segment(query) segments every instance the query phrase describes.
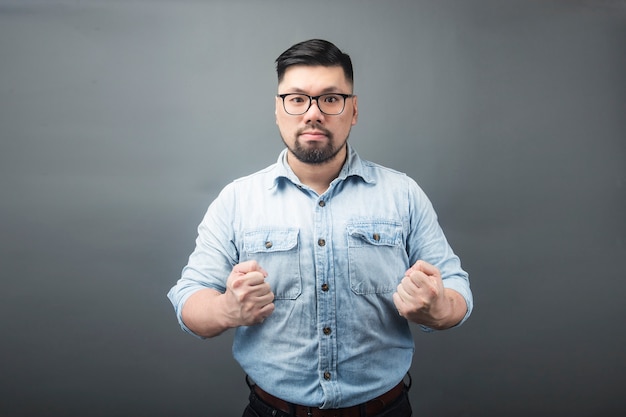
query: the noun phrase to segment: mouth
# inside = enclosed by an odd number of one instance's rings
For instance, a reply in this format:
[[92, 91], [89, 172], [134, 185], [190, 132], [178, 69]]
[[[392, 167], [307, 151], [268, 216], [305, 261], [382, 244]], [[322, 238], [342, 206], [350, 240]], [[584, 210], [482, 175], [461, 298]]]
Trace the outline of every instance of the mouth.
[[304, 131], [299, 134], [299, 138], [300, 137], [305, 140], [310, 141], [316, 141], [323, 140], [327, 138], [328, 138], [328, 134], [322, 131]]

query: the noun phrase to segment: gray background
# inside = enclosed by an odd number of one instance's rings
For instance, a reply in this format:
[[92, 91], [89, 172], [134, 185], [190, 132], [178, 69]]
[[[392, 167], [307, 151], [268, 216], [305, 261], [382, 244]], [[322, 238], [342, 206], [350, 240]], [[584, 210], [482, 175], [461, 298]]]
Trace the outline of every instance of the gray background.
[[229, 180], [271, 164], [282, 147], [274, 121], [275, 57], [293, 43], [318, 36], [332, 41], [352, 55], [361, 114], [350, 140], [364, 157], [406, 172], [420, 183], [433, 201], [451, 243], [471, 275], [476, 304], [474, 315], [463, 328], [430, 335], [415, 332], [412, 400], [416, 416], [617, 416], [626, 413], [625, 306], [626, 210], [626, 1], [317, 1], [4, 1], [0, 1], [0, 331], [0, 414], [4, 416], [239, 416], [248, 396], [242, 373], [230, 354], [232, 332], [205, 343], [181, 332], [165, 295], [192, 251], [197, 226], [208, 204]]

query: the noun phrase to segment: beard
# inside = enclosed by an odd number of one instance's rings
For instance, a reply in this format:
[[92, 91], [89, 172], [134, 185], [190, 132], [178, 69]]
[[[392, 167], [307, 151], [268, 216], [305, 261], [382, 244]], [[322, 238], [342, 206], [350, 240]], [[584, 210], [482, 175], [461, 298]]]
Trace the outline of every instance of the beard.
[[300, 140], [300, 136], [305, 129], [302, 129], [296, 132], [294, 145], [290, 147], [283, 138], [284, 143], [292, 154], [300, 161], [304, 163], [315, 164], [317, 165], [325, 163], [333, 159], [343, 147], [347, 141], [347, 137], [339, 147], [335, 145], [333, 133], [319, 125], [316, 124], [308, 126], [306, 130], [314, 129], [323, 132], [326, 136], [328, 140], [325, 144], [317, 143], [307, 145], [302, 143]]

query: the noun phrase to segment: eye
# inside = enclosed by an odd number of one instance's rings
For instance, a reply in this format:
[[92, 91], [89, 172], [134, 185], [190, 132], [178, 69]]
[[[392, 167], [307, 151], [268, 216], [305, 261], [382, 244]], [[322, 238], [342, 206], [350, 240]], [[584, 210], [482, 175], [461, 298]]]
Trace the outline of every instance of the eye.
[[305, 96], [296, 94], [292, 94], [287, 96], [288, 101], [294, 104], [300, 104], [304, 103], [308, 101], [308, 98]]
[[323, 96], [323, 101], [326, 103], [330, 104], [334, 104], [340, 101], [341, 98], [342, 97], [335, 94], [329, 94]]

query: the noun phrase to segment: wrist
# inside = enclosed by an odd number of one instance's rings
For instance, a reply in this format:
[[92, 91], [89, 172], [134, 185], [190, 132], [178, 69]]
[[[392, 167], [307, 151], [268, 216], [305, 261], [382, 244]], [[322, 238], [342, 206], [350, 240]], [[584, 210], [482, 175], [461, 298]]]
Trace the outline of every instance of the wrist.
[[440, 329], [446, 329], [457, 325], [462, 319], [466, 310], [463, 306], [465, 306], [465, 301], [459, 293], [449, 288], [444, 288], [445, 309], [438, 327]]
[[237, 308], [233, 308], [229, 298], [233, 297], [227, 292], [217, 297], [216, 303], [216, 307], [214, 310], [216, 317], [216, 321], [222, 332], [232, 328], [239, 327], [239, 311]]

